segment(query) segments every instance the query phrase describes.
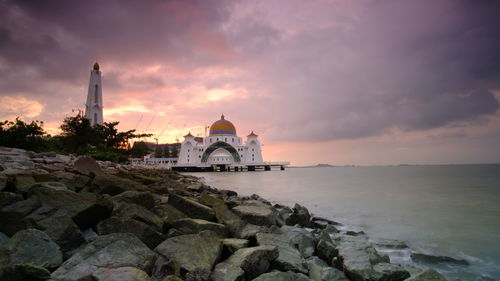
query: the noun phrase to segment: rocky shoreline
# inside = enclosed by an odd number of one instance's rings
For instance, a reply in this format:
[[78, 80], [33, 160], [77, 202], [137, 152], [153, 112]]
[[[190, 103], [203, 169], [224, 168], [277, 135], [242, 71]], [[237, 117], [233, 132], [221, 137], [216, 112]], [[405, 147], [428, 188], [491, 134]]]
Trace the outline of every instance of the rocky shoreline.
[[[352, 281], [447, 280], [433, 269], [423, 270], [415, 267], [390, 263], [389, 257], [379, 252], [364, 233], [339, 229], [337, 222], [311, 215], [306, 207], [296, 204], [292, 208], [271, 203], [256, 195], [240, 197], [235, 191], [215, 189], [202, 183], [198, 178], [164, 170], [136, 169], [130, 166], [96, 161], [86, 156], [72, 157], [50, 153], [35, 153], [18, 149], [0, 147], [0, 280], [108, 281], [225, 280], [322, 280]], [[462, 264], [467, 261], [417, 254], [413, 258], [432, 263], [444, 262]], [[387, 240], [386, 247], [405, 247], [404, 243]]]

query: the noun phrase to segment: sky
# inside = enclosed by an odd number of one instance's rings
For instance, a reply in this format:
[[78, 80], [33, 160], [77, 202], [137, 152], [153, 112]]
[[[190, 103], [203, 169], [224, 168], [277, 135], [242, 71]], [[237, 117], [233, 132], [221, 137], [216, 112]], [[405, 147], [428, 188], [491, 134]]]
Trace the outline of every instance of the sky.
[[253, 130], [263, 143], [264, 158], [268, 161], [290, 161], [294, 165], [325, 163], [340, 165], [444, 164], [451, 163], [500, 163], [500, 0], [236, 0], [96, 0], [78, 1], [56, 0], [0, 0], [0, 119], [43, 120], [48, 133], [56, 134], [63, 119], [84, 108], [92, 65], [97, 61], [102, 72], [105, 121], [119, 121], [121, 130], [133, 129], [154, 134], [162, 142], [173, 142], [189, 132], [204, 137], [206, 126], [219, 119], [222, 112], [236, 127], [238, 135], [245, 137]]

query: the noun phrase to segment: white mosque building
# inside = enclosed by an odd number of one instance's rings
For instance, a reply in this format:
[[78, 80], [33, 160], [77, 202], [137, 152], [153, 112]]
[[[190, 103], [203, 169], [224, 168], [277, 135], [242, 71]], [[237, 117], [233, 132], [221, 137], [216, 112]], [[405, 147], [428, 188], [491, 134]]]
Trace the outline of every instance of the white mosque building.
[[[202, 138], [196, 137], [189, 133], [184, 137], [179, 154], [177, 164], [173, 169], [183, 171], [218, 171], [241, 171], [244, 169], [252, 171], [259, 167], [269, 171], [272, 164], [263, 161], [261, 146], [258, 136], [252, 131], [244, 142], [243, 138], [237, 135], [235, 126], [222, 115], [220, 120], [215, 121], [210, 127], [209, 136]], [[284, 170], [284, 165], [280, 167]]]

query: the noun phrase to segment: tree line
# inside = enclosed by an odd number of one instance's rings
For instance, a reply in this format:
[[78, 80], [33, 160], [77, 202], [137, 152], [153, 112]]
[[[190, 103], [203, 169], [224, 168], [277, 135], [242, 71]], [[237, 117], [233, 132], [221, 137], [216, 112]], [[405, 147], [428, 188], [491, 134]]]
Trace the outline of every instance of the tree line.
[[[13, 121], [6, 121], [0, 122], [0, 146], [20, 148], [37, 152], [53, 151], [64, 154], [88, 155], [100, 160], [108, 160], [118, 162], [122, 162], [127, 160], [129, 156], [136, 157], [140, 157], [153, 152], [158, 155], [158, 148], [154, 149], [149, 148], [144, 141], [135, 142], [133, 146], [130, 145], [130, 140], [153, 136], [149, 134], [138, 133], [134, 130], [122, 131], [118, 131], [117, 126], [120, 122], [106, 122], [102, 125], [91, 125], [90, 120], [84, 117], [81, 111], [76, 116], [68, 117], [64, 119], [60, 128], [62, 132], [58, 135], [52, 136], [47, 133], [43, 128], [43, 121], [37, 121], [25, 122], [18, 118]], [[159, 156], [176, 157], [177, 151], [165, 146], [167, 151], [161, 150]]]

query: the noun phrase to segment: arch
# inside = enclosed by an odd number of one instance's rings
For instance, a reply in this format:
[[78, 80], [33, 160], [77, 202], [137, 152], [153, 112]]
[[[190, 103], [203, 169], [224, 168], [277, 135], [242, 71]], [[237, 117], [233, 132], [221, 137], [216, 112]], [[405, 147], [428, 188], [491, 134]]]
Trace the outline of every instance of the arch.
[[209, 146], [204, 152], [202, 157], [201, 162], [207, 162], [207, 161], [209, 157], [212, 152], [219, 148], [222, 148], [228, 151], [233, 157], [235, 162], [241, 162], [241, 160], [239, 155], [235, 148], [230, 145], [230, 144], [220, 141]]

